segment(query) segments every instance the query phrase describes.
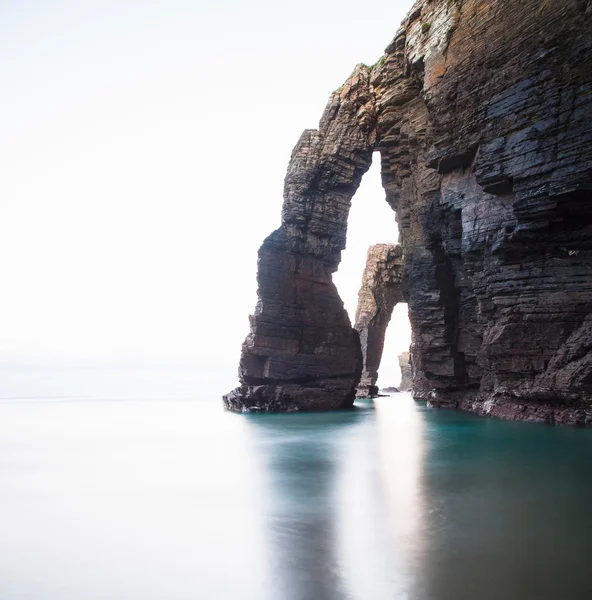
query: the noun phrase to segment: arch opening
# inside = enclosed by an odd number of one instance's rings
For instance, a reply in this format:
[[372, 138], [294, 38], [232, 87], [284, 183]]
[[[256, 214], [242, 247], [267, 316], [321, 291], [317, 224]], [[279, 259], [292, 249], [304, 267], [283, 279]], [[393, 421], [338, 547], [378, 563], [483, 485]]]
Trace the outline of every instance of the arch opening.
[[386, 392], [393, 391], [392, 387], [402, 392], [411, 391], [411, 368], [409, 360], [409, 351], [411, 343], [411, 326], [408, 313], [408, 306], [406, 302], [400, 302], [394, 307], [391, 318], [386, 330], [384, 346], [378, 371], [377, 388]]
[[366, 267], [367, 253], [370, 247], [379, 243], [396, 244], [399, 238], [399, 229], [396, 220], [396, 214], [386, 201], [382, 181], [380, 152], [376, 151], [372, 156], [372, 164], [364, 176], [358, 189], [353, 197], [347, 223], [347, 244], [341, 255], [341, 261], [337, 270], [333, 275], [333, 281], [348, 313], [352, 326], [355, 321], [361, 277]]
[[337, 272], [333, 275], [333, 279], [354, 327], [359, 333], [362, 353], [362, 372], [356, 395], [360, 397], [376, 396], [378, 392], [378, 369], [383, 364], [381, 382], [390, 387], [400, 384], [399, 354], [409, 351], [411, 336], [407, 304], [403, 302], [402, 285], [403, 257], [401, 247], [397, 245], [399, 232], [396, 213], [386, 200], [382, 178], [380, 153], [376, 151], [370, 166], [352, 200], [347, 227], [347, 245], [342, 254], [342, 259]]

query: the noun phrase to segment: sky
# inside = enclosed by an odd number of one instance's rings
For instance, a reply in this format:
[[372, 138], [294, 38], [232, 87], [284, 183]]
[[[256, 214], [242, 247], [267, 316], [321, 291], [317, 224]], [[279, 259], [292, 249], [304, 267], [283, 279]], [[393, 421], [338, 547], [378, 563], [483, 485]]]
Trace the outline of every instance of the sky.
[[[279, 225], [284, 177], [292, 149], [304, 128], [316, 128], [331, 91], [339, 86], [359, 62], [374, 63], [391, 40], [412, 3], [378, 0], [362, 6], [352, 0], [303, 0], [294, 4], [267, 0], [239, 1], [159, 0], [5, 0], [0, 3], [0, 229], [0, 361], [137, 360], [229, 365], [234, 373], [255, 300], [256, 252], [264, 237]], [[353, 314], [368, 245], [398, 239], [394, 215], [385, 201], [376, 164], [354, 198], [344, 259], [335, 280], [349, 311]], [[398, 308], [398, 335], [389, 335], [388, 347], [401, 351], [409, 341], [404, 307]]]

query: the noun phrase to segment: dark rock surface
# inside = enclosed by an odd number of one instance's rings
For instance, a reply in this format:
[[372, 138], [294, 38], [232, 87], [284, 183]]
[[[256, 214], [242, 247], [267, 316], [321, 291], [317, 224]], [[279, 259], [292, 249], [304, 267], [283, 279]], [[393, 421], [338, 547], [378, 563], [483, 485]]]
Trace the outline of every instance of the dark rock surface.
[[224, 400], [229, 408], [271, 410], [339, 408], [351, 404], [362, 368], [359, 342], [331, 280], [345, 243], [346, 221], [351, 199], [375, 149], [381, 152], [382, 178], [388, 201], [397, 214], [404, 265], [402, 287], [412, 323], [413, 388], [415, 396], [438, 406], [456, 407], [498, 417], [592, 425], [592, 7], [586, 0], [423, 0], [417, 3], [375, 67], [358, 67], [346, 84], [332, 95], [317, 131], [306, 131], [295, 149], [287, 175], [281, 228], [264, 241], [259, 258], [259, 300], [241, 360], [241, 388]]
[[413, 378], [412, 369], [410, 362], [410, 356], [409, 352], [402, 352], [398, 357], [398, 361], [401, 373], [401, 381], [399, 387], [401, 391], [412, 391], [412, 382]]
[[358, 299], [354, 328], [359, 334], [363, 358], [362, 373], [357, 389], [357, 397], [372, 397], [378, 394], [377, 380], [384, 344], [386, 330], [390, 321], [394, 306], [403, 299], [401, 286], [403, 270], [403, 259], [401, 247], [393, 244], [377, 244], [369, 248]]

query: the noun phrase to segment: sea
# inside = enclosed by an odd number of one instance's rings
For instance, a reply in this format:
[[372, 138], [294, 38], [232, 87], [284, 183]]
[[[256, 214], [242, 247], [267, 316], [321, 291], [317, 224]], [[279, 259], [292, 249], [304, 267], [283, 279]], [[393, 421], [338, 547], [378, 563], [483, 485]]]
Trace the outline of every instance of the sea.
[[403, 393], [357, 402], [353, 410], [302, 414], [235, 414], [224, 411], [220, 395], [228, 391], [213, 369], [175, 370], [77, 368], [75, 378], [68, 369], [11, 367], [2, 371], [0, 395], [0, 600], [590, 600], [592, 594], [592, 430], [498, 421], [452, 411], [432, 409]]

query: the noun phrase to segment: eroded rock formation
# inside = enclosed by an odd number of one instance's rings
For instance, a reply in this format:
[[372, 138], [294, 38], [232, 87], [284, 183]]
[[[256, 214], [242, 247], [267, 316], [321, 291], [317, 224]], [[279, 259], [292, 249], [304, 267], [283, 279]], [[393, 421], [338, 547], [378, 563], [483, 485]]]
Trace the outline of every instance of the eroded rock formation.
[[259, 300], [241, 359], [241, 387], [224, 399], [228, 408], [278, 410], [335, 408], [350, 405], [361, 371], [360, 345], [331, 280], [344, 245], [349, 204], [374, 149], [381, 153], [382, 178], [387, 200], [397, 213], [404, 264], [403, 287], [413, 330], [414, 394], [438, 406], [451, 406], [502, 417], [584, 424], [592, 424], [592, 4], [589, 0], [422, 0], [417, 3], [378, 63], [372, 67], [359, 66], [341, 89], [332, 95], [317, 131], [305, 131], [295, 150], [287, 174], [281, 227], [264, 242], [259, 256]]
[[378, 395], [377, 378], [384, 345], [385, 335], [395, 305], [403, 300], [402, 289], [403, 260], [401, 247], [393, 244], [378, 244], [369, 248], [358, 299], [354, 328], [359, 334], [363, 359], [361, 378], [357, 388], [357, 397], [371, 397]]
[[361, 354], [359, 341], [332, 280], [332, 274], [337, 269], [346, 240], [347, 220], [352, 197], [369, 166], [374, 145], [375, 105], [370, 86], [370, 69], [359, 66], [339, 93], [332, 96], [321, 120], [319, 130], [306, 130], [293, 151], [285, 182], [281, 227], [268, 237], [259, 250], [258, 273], [258, 301], [254, 315], [250, 318], [251, 330], [243, 345], [239, 371], [242, 386], [224, 397], [226, 407], [235, 410], [287, 411], [336, 409], [352, 405], [361, 370]]
[[402, 352], [398, 357], [398, 361], [401, 373], [401, 381], [399, 385], [399, 391], [412, 391], [412, 368], [410, 362], [410, 356], [409, 352]]

